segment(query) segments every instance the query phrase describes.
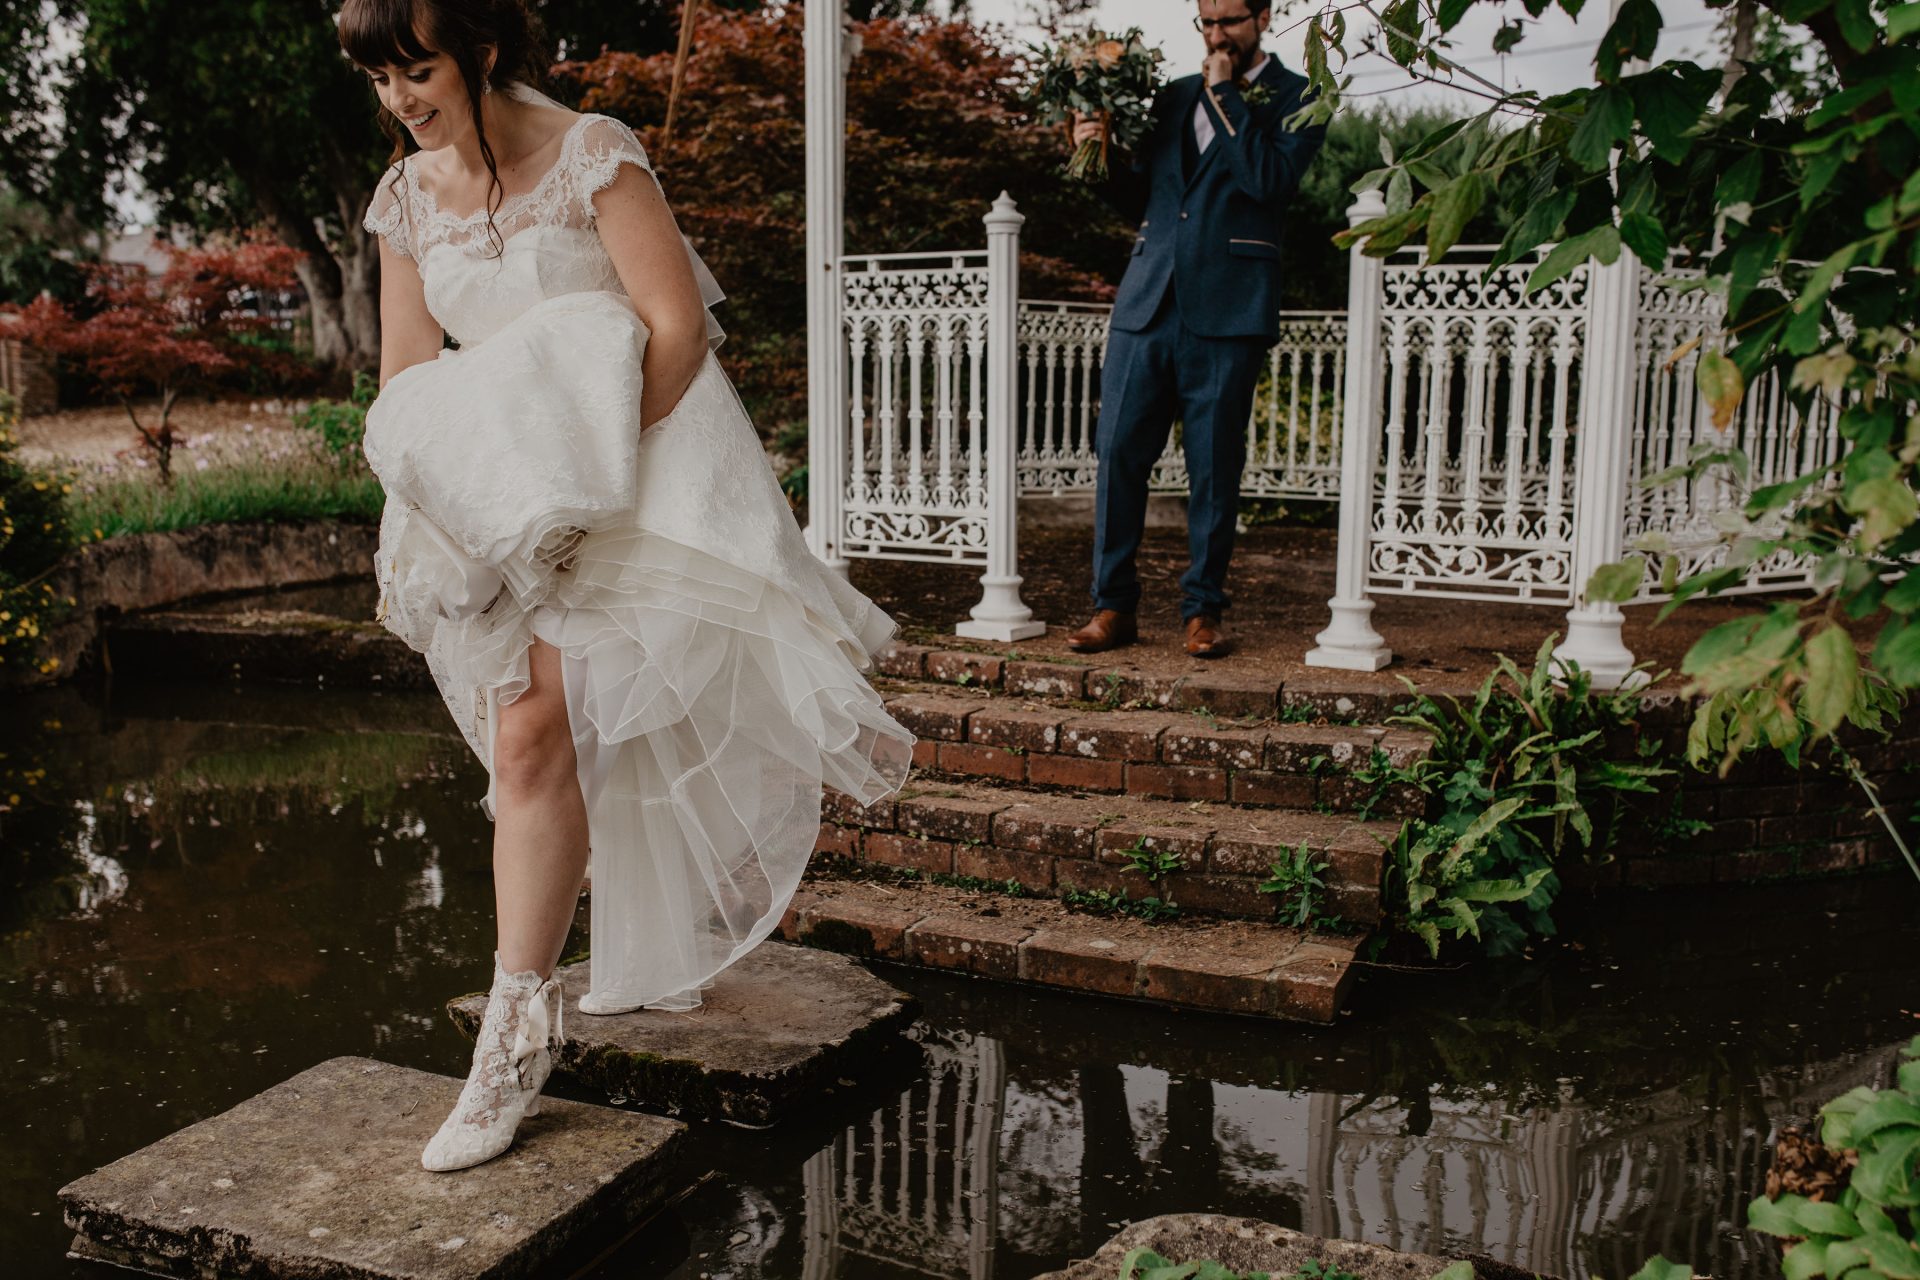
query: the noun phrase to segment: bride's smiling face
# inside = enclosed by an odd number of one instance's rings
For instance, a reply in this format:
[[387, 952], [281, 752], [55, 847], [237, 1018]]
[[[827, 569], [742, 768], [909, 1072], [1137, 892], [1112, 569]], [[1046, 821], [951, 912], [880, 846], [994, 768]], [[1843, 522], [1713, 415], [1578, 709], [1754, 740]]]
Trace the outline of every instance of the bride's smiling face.
[[453, 59], [443, 53], [433, 53], [423, 59], [403, 65], [388, 65], [366, 69], [381, 104], [407, 128], [417, 146], [428, 151], [444, 147], [473, 128], [468, 89]]

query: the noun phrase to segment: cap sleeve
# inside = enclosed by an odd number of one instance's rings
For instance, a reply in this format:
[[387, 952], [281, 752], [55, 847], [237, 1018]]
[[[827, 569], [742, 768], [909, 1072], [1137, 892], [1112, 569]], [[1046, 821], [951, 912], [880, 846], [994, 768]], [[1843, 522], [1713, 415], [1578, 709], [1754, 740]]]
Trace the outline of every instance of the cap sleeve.
[[589, 118], [581, 130], [581, 140], [575, 170], [575, 192], [582, 214], [590, 221], [595, 215], [592, 198], [615, 181], [621, 164], [631, 164], [653, 177], [657, 188], [659, 183], [642, 145], [629, 127], [614, 118], [595, 115]]
[[395, 253], [411, 259], [415, 256], [410, 234], [410, 221], [406, 213], [406, 181], [401, 162], [391, 167], [381, 177], [363, 220], [363, 225], [366, 230], [382, 238]]

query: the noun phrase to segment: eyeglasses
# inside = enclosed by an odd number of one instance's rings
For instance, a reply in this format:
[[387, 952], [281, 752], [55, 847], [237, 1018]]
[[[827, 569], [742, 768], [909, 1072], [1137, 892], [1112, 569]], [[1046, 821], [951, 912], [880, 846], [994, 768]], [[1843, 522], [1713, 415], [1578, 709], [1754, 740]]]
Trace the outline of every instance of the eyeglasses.
[[1207, 18], [1196, 15], [1193, 20], [1194, 29], [1204, 34], [1210, 29], [1234, 27], [1253, 20], [1256, 15], [1250, 12], [1235, 17]]

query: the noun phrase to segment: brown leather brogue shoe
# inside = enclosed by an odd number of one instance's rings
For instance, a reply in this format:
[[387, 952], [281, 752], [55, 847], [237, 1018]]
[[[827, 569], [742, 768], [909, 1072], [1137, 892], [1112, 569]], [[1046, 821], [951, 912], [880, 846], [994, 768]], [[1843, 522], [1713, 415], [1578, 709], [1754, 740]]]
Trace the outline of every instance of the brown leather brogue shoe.
[[1087, 624], [1067, 637], [1066, 642], [1069, 649], [1077, 653], [1096, 653], [1134, 643], [1138, 638], [1135, 614], [1108, 609], [1100, 609]]
[[1221, 619], [1211, 615], [1201, 614], [1187, 620], [1185, 648], [1189, 655], [1205, 658], [1222, 657], [1231, 651], [1234, 642], [1224, 635]]

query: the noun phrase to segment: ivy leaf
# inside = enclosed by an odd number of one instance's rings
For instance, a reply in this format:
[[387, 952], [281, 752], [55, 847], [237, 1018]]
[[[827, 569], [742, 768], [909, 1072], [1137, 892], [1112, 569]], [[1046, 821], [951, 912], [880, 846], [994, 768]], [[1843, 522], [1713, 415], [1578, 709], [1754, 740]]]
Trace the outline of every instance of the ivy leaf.
[[1412, 206], [1412, 184], [1405, 168], [1395, 168], [1389, 180], [1386, 195], [1386, 209], [1389, 214], [1404, 212]]
[[1687, 1264], [1669, 1261], [1662, 1255], [1656, 1255], [1644, 1264], [1629, 1280], [1692, 1280], [1693, 1268]]
[[1482, 174], [1474, 170], [1454, 180], [1435, 192], [1433, 210], [1429, 217], [1427, 237], [1428, 262], [1438, 261], [1458, 241], [1466, 226], [1484, 205], [1487, 195], [1487, 184]]
[[1625, 603], [1636, 593], [1645, 573], [1647, 562], [1646, 557], [1637, 555], [1618, 562], [1601, 566], [1590, 577], [1582, 594], [1588, 603], [1597, 602]]
[[1878, 34], [1878, 25], [1871, 11], [1870, 0], [1835, 0], [1833, 10], [1844, 39], [1856, 52], [1865, 53], [1872, 47]]
[[1509, 228], [1490, 270], [1509, 264], [1555, 236], [1565, 218], [1575, 205], [1577, 191], [1565, 189], [1528, 201], [1524, 212]]
[[[1857, 653], [1850, 635], [1840, 626], [1830, 626], [1812, 636], [1806, 646], [1807, 680], [1800, 699], [1800, 710], [1819, 737], [1831, 734], [1841, 725], [1858, 692], [1860, 679]], [[1814, 1225], [1811, 1219], [1802, 1215], [1801, 1220], [1811, 1231], [1822, 1234], [1849, 1234], [1855, 1225], [1848, 1213], [1846, 1230]], [[1838, 1206], [1820, 1206], [1834, 1210]]]
[[1777, 1200], [1770, 1200], [1763, 1196], [1755, 1198], [1748, 1206], [1746, 1224], [1749, 1230], [1771, 1235], [1787, 1237], [1801, 1236], [1805, 1233], [1794, 1215], [1794, 1202], [1805, 1198], [1794, 1194], [1784, 1194]]
[[1884, 475], [1871, 478], [1850, 486], [1842, 496], [1842, 508], [1860, 519], [1857, 538], [1862, 551], [1870, 553], [1904, 531], [1920, 517], [1920, 504], [1912, 487], [1898, 475]]
[[1473, 5], [1476, 0], [1441, 0], [1437, 13], [1437, 20], [1442, 31], [1450, 31]]
[[1811, 1280], [1825, 1274], [1826, 1265], [1827, 1241], [1808, 1239], [1792, 1247], [1782, 1259], [1782, 1272], [1786, 1280]]
[[1696, 385], [1712, 411], [1715, 430], [1725, 431], [1731, 423], [1744, 393], [1744, 383], [1739, 370], [1724, 354], [1716, 350], [1703, 353], [1696, 367]]
[[1920, 1247], [1896, 1234], [1876, 1232], [1862, 1236], [1859, 1242], [1868, 1254], [1876, 1271], [1895, 1280], [1920, 1280]]
[[1402, 67], [1410, 67], [1419, 51], [1421, 17], [1418, 6], [1419, 0], [1396, 0], [1381, 13], [1380, 22], [1385, 35], [1389, 56]]
[[1591, 256], [1608, 266], [1617, 260], [1621, 245], [1618, 229], [1610, 224], [1597, 227], [1562, 242], [1554, 248], [1529, 276], [1525, 290], [1529, 295], [1567, 275]]
[[1692, 143], [1686, 133], [1698, 123], [1707, 110], [1718, 84], [1718, 75], [1701, 68], [1670, 64], [1666, 67], [1631, 77], [1623, 82], [1628, 86], [1645, 135], [1661, 158], [1673, 163], [1684, 159]]
[[1751, 151], [1721, 173], [1715, 188], [1715, 206], [1722, 209], [1738, 204], [1750, 204], [1758, 194], [1762, 170], [1762, 160], [1759, 151]]
[[1623, 214], [1620, 224], [1621, 239], [1650, 270], [1662, 271], [1666, 270], [1669, 247], [1666, 231], [1658, 219], [1649, 214], [1635, 212]]
[[1570, 158], [1587, 170], [1597, 170], [1604, 167], [1615, 146], [1629, 136], [1634, 117], [1634, 101], [1631, 92], [1610, 84], [1589, 96], [1586, 110], [1567, 145], [1567, 152]]
[[1651, 58], [1664, 21], [1654, 0], [1625, 0], [1596, 51], [1595, 64], [1601, 81], [1611, 83], [1619, 78], [1622, 64], [1630, 60]]
[[1920, 31], [1920, 0], [1898, 5], [1889, 10], [1887, 16], [1887, 38], [1890, 43], [1897, 43]]

